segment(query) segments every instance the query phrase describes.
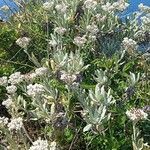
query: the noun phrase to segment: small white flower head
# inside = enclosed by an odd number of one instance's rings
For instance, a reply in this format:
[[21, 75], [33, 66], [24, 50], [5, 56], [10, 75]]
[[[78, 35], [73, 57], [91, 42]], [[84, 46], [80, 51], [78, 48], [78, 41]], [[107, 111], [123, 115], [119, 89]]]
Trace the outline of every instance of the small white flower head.
[[119, 0], [121, 1], [116, 2], [115, 1], [112, 5], [114, 9], [114, 10], [123, 11], [130, 5], [123, 0]]
[[23, 125], [23, 119], [20, 117], [16, 118], [11, 119], [11, 123], [10, 121], [7, 126], [8, 126], [8, 128], [10, 131], [15, 130], [16, 130], [16, 131], [21, 129]]
[[30, 73], [28, 73], [24, 75], [24, 80], [28, 82], [29, 81], [33, 81], [37, 76], [38, 75], [34, 72]]
[[9, 78], [8, 82], [12, 84], [18, 84], [23, 81], [23, 76], [24, 78], [23, 74], [22, 76], [20, 72], [16, 72], [12, 74], [9, 76]]
[[43, 5], [43, 9], [47, 11], [51, 10], [52, 6], [53, 8], [54, 2], [53, 1], [51, 2], [45, 2]]
[[60, 80], [61, 80], [68, 84], [72, 84], [74, 82], [76, 82], [74, 81], [78, 78], [77, 77], [76, 75], [72, 75], [65, 72], [62, 72], [61, 77], [60, 75]]
[[107, 12], [113, 12], [114, 11], [114, 7], [111, 3], [107, 2], [106, 4], [101, 6], [102, 9]]
[[107, 18], [106, 15], [98, 14], [96, 14], [95, 17], [98, 22], [104, 22], [106, 19]]
[[131, 110], [126, 111], [126, 114], [128, 118], [134, 122], [138, 122], [140, 120], [147, 119], [148, 114], [146, 113], [141, 109], [132, 108]]
[[0, 125], [7, 125], [8, 123], [8, 121], [9, 119], [5, 117], [0, 117]]
[[130, 39], [127, 37], [125, 37], [122, 42], [123, 46], [126, 50], [132, 49], [133, 50], [137, 48], [137, 42], [132, 39]]
[[57, 143], [54, 141], [50, 143], [50, 150], [58, 150], [57, 147]]
[[0, 86], [6, 86], [8, 81], [7, 77], [5, 76], [4, 76], [0, 78]]
[[89, 9], [93, 9], [94, 10], [95, 9], [97, 5], [97, 1], [95, 0], [85, 0], [84, 5], [85, 8]]
[[48, 43], [50, 46], [55, 47], [58, 45], [57, 41], [53, 39], [51, 40], [49, 40]]
[[27, 94], [32, 97], [34, 97], [41, 94], [45, 91], [44, 88], [44, 86], [40, 84], [37, 84], [37, 83], [33, 85], [31, 84], [27, 86]]
[[83, 37], [78, 36], [74, 38], [74, 44], [80, 47], [82, 47], [86, 42], [87, 40], [84, 35]]
[[11, 97], [7, 97], [9, 98], [2, 102], [2, 106], [3, 104], [7, 109], [11, 107], [9, 106], [11, 106], [13, 102]]
[[6, 5], [2, 5], [4, 6], [0, 7], [0, 11], [1, 10], [5, 12], [7, 12], [9, 9], [10, 8]]
[[[28, 149], [31, 150], [49, 150], [49, 145], [47, 140], [41, 140], [41, 138], [37, 139], [39, 140], [33, 142], [32, 144], [34, 144]], [[51, 149], [50, 148], [50, 150], [51, 150]], [[55, 150], [55, 149], [54, 148], [54, 150]]]
[[141, 11], [146, 13], [150, 13], [150, 7], [145, 5], [142, 4], [144, 3], [140, 3], [138, 6], [138, 7], [140, 10]]
[[91, 25], [89, 25], [86, 27], [87, 31], [94, 35], [98, 33], [99, 31], [98, 27], [96, 26], [98, 25], [93, 24]]
[[17, 91], [17, 87], [15, 85], [11, 85], [6, 87], [7, 93], [12, 94], [13, 94]]
[[65, 14], [67, 10], [67, 6], [68, 7], [65, 3], [60, 3], [62, 4], [58, 4], [55, 6], [55, 10], [56, 9], [58, 13]]
[[65, 35], [63, 34], [67, 31], [66, 28], [61, 27], [57, 27], [53, 30], [60, 35]]
[[144, 25], [149, 25], [150, 23], [150, 15], [149, 17], [145, 16], [144, 16], [140, 18], [142, 19], [141, 20]]
[[24, 37], [17, 39], [16, 44], [22, 48], [27, 48], [27, 47], [29, 44], [31, 40], [31, 39], [27, 37]]
[[[42, 76], [46, 74], [47, 74], [48, 70], [48, 68], [44, 67], [40, 67], [42, 68], [37, 68], [35, 71], [36, 76]], [[33, 75], [34, 75], [34, 74], [33, 73]]]
[[91, 34], [89, 36], [89, 40], [93, 41], [93, 42], [97, 40], [96, 36]]

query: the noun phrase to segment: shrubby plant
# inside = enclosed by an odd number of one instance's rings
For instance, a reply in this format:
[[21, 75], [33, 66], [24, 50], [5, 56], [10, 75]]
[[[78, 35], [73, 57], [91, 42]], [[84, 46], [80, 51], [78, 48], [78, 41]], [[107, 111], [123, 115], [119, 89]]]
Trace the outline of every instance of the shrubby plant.
[[[17, 150], [21, 149], [30, 150], [58, 150], [62, 149], [75, 150], [85, 149], [89, 150], [98, 149], [110, 150], [114, 149], [122, 149], [126, 150], [131, 149], [137, 150], [142, 149], [149, 149], [149, 135], [147, 135], [149, 128], [149, 90], [150, 86], [149, 81], [149, 58], [148, 49], [145, 47], [145, 53], [140, 52], [141, 45], [148, 43], [149, 25], [149, 7], [142, 4], [139, 5], [140, 12], [132, 15], [123, 22], [117, 14], [127, 8], [129, 4], [125, 0], [111, 1], [85, 0], [81, 1], [75, 0], [71, 1], [69, 0], [59, 1], [55, 0], [49, 1], [26, 1], [14, 1], [21, 10], [13, 15], [9, 22], [3, 26], [3, 30], [8, 29], [2, 34], [1, 39], [5, 42], [0, 45], [2, 45], [2, 60], [8, 62], [10, 51], [6, 52], [10, 47], [15, 51], [15, 55], [11, 58], [9, 62], [21, 65], [25, 63], [26, 68], [23, 70], [14, 65], [9, 73], [2, 71], [0, 79], [0, 87], [3, 94], [0, 107], [6, 112], [1, 112], [0, 122], [1, 136], [0, 148], [4, 149]], [[10, 43], [6, 43], [5, 40], [8, 36], [10, 30]], [[4, 51], [6, 57], [3, 56]], [[1, 8], [6, 10], [6, 7]], [[141, 23], [138, 23], [140, 18]]]

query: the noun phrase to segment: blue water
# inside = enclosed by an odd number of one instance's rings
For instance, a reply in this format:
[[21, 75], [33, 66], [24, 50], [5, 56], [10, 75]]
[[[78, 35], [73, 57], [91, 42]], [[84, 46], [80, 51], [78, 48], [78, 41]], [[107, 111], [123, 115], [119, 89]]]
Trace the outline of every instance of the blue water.
[[13, 1], [14, 0], [7, 0], [3, 1], [5, 0], [0, 0], [0, 7], [2, 7], [2, 6], [7, 4], [11, 9], [12, 10], [7, 13], [7, 14], [2, 11], [0, 11], [0, 19], [6, 20], [10, 15], [16, 12], [17, 12], [18, 9], [17, 6]]
[[150, 0], [129, 0], [129, 4], [130, 4], [128, 8], [122, 13], [121, 14], [122, 17], [125, 17], [130, 15], [134, 12], [138, 11], [139, 10], [138, 7], [139, 4], [142, 3], [145, 5], [150, 6]]

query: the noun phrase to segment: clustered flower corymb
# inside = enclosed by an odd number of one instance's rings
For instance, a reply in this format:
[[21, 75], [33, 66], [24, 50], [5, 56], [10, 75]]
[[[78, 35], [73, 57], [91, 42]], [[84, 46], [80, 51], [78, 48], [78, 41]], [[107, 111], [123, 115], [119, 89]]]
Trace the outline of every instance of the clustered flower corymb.
[[143, 16], [142, 18], [141, 16], [141, 20], [144, 25], [149, 25], [150, 23], [150, 16]]
[[[31, 148], [30, 146], [29, 150], [49, 150], [49, 145], [47, 140], [42, 140], [40, 137], [39, 139], [33, 142]], [[54, 148], [54, 150], [55, 150], [55, 149]]]
[[118, 11], [122, 11], [126, 9], [126, 8], [130, 5], [123, 0], [120, 0], [120, 1], [112, 3], [108, 2], [106, 4], [102, 5], [102, 9], [107, 12], [111, 13], [118, 10]]
[[12, 118], [10, 122], [9, 122], [7, 126], [8, 126], [8, 128], [10, 131], [15, 130], [16, 130], [16, 131], [21, 129], [23, 125], [23, 119], [20, 117], [16, 118]]
[[23, 80], [23, 74], [22, 76], [20, 72], [16, 72], [12, 74], [9, 76], [9, 78], [8, 82], [12, 84], [13, 85], [21, 83]]
[[0, 126], [4, 126], [8, 124], [8, 120], [10, 120], [8, 118], [3, 116], [4, 117], [0, 117]]
[[72, 74], [72, 75], [65, 72], [62, 72], [61, 77], [60, 75], [60, 80], [61, 80], [68, 84], [71, 84], [77, 80], [77, 75]]
[[86, 28], [89, 33], [93, 35], [96, 35], [99, 31], [98, 26], [94, 24], [90, 24], [92, 25], [88, 25]]
[[53, 30], [60, 35], [65, 35], [63, 34], [67, 31], [66, 28], [61, 27], [57, 27]]
[[130, 39], [127, 37], [125, 37], [122, 42], [122, 44], [125, 49], [126, 50], [130, 50], [128, 49], [132, 50], [135, 50], [137, 47], [137, 42], [132, 39]]
[[56, 9], [58, 13], [65, 14], [67, 10], [67, 6], [68, 7], [65, 3], [62, 2], [62, 3], [56, 5], [55, 8]]
[[47, 2], [43, 3], [43, 9], [47, 11], [51, 10], [52, 6], [53, 8], [54, 2], [52, 0], [51, 2]]
[[139, 109], [133, 108], [131, 110], [127, 110], [126, 113], [126, 114], [130, 120], [134, 122], [138, 122], [140, 120], [147, 119], [148, 114], [143, 111], [144, 110], [137, 108]]
[[22, 48], [27, 48], [27, 47], [29, 44], [31, 40], [31, 39], [27, 37], [24, 37], [17, 39], [16, 44]]
[[44, 67], [39, 67], [41, 68], [37, 68], [35, 71], [36, 76], [42, 76], [47, 74], [48, 72], [48, 68]]
[[150, 7], [145, 5], [142, 4], [144, 3], [140, 3], [138, 6], [138, 7], [140, 10], [141, 11], [146, 13], [150, 13]]
[[10, 107], [13, 103], [13, 101], [11, 97], [9, 96], [6, 100], [2, 102], [2, 106], [3, 104], [8, 110]]
[[86, 9], [90, 9], [94, 10], [95, 9], [97, 5], [97, 1], [95, 0], [87, 0], [84, 2], [84, 6]]
[[6, 86], [8, 81], [7, 77], [5, 76], [1, 77], [0, 78], [0, 86]]
[[17, 91], [17, 87], [15, 85], [11, 85], [6, 87], [7, 93], [12, 94], [13, 94]]
[[7, 12], [9, 10], [9, 6], [5, 5], [4, 4], [1, 8], [0, 6], [0, 10], [1, 10], [5, 12]]
[[29, 84], [27, 87], [27, 94], [32, 97], [34, 97], [38, 95], [41, 95], [45, 90], [43, 85], [39, 84], [35, 83], [37, 84], [32, 85], [34, 84]]
[[85, 36], [79, 37], [81, 36], [78, 36], [74, 38], [74, 44], [80, 47], [81, 47], [86, 43], [87, 39], [86, 40]]

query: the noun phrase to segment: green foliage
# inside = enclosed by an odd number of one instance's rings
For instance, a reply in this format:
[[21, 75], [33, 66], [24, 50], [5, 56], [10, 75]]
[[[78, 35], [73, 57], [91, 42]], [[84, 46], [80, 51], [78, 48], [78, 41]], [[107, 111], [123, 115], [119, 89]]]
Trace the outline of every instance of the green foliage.
[[[23, 118], [23, 125], [19, 131], [11, 132], [8, 125], [3, 125], [1, 119], [0, 127], [3, 131], [4, 142], [0, 143], [0, 148], [9, 145], [11, 150], [17, 150], [19, 144], [19, 149], [28, 149], [37, 138], [47, 139], [49, 145], [54, 144], [55, 149], [70, 150], [94, 150], [128, 150], [134, 148], [134, 150], [139, 150], [141, 146], [147, 148], [146, 143], [150, 144], [149, 141], [150, 136], [148, 132], [150, 127], [149, 120], [133, 122], [132, 118], [127, 119], [126, 112], [132, 108], [142, 108], [149, 116], [149, 110], [144, 109], [146, 105], [149, 108], [150, 88], [150, 66], [149, 55], [136, 50], [136, 46], [132, 48], [133, 40], [137, 45], [142, 42], [146, 42], [147, 23], [143, 22], [139, 26], [137, 18], [139, 14], [133, 14], [123, 22], [115, 15], [119, 11], [118, 8], [108, 11], [103, 8], [105, 2], [90, 1], [90, 4], [97, 5], [93, 9], [86, 7], [85, 1], [72, 0], [58, 1], [56, 0], [48, 10], [44, 8], [43, 1], [31, 1], [27, 3], [19, 3], [20, 11], [12, 16], [8, 22], [0, 24], [0, 101], [6, 103], [7, 98], [11, 98], [12, 102], [5, 112], [1, 112], [0, 116], [6, 116], [7, 112], [11, 115], [9, 120], [20, 117]], [[124, 37], [128, 37], [128, 43], [123, 43]], [[5, 84], [2, 76], [8, 76], [8, 78]], [[24, 37], [30, 39], [29, 41], [21, 41]], [[110, 0], [110, 5], [115, 6], [114, 1]], [[65, 5], [60, 10], [58, 4]], [[141, 38], [137, 37], [138, 33], [142, 33]], [[21, 44], [15, 42], [19, 39]], [[13, 88], [18, 89], [12, 93]], [[86, 29], [90, 25], [91, 30]], [[140, 15], [146, 13], [141, 11]], [[26, 43], [25, 47], [20, 45]]]

